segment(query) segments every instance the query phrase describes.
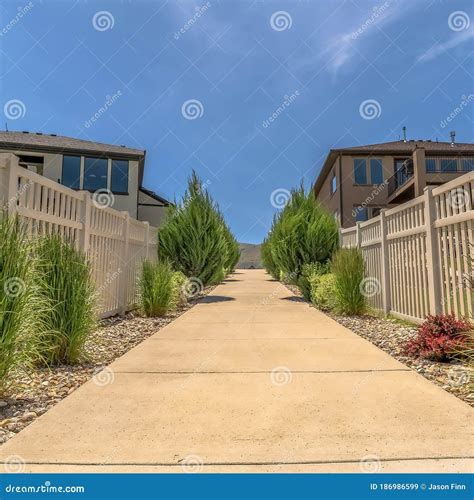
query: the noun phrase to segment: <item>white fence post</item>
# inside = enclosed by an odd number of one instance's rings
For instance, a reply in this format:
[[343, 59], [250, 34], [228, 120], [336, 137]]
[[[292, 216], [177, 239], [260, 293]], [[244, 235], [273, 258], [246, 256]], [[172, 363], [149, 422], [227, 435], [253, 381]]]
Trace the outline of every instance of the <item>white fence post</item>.
[[356, 222], [356, 248], [361, 249], [361, 243], [362, 239], [361, 236], [360, 221]]
[[145, 227], [145, 239], [144, 243], [145, 249], [145, 259], [148, 260], [149, 258], [149, 244], [150, 228], [149, 224], [146, 220], [144, 223]]
[[128, 302], [128, 285], [129, 263], [129, 243], [130, 221], [130, 216], [128, 212], [122, 212], [124, 218], [123, 225], [123, 235], [122, 252], [121, 261], [122, 259], [121, 268], [122, 272], [120, 278], [120, 286], [119, 290], [120, 296], [119, 307], [121, 315], [127, 310]]
[[82, 228], [80, 234], [79, 243], [79, 247], [84, 253], [88, 253], [90, 241], [91, 215], [91, 207], [92, 203], [91, 194], [87, 191], [83, 191], [83, 197], [81, 211], [81, 218]]
[[426, 252], [428, 289], [429, 305], [429, 310], [431, 314], [437, 314], [442, 311], [441, 296], [441, 285], [439, 249], [439, 244], [436, 229], [433, 224], [436, 220], [436, 212], [435, 201], [432, 193], [433, 187], [428, 185], [424, 190], [424, 215], [426, 231]]
[[5, 201], [8, 214], [14, 214], [17, 208], [18, 188], [17, 174], [16, 167], [11, 160], [8, 162], [7, 173], [7, 180], [6, 199]]
[[387, 224], [385, 212], [383, 208], [380, 213], [380, 223], [381, 245], [381, 279], [383, 311], [387, 315], [391, 309], [391, 299], [389, 263], [389, 258], [387, 234]]

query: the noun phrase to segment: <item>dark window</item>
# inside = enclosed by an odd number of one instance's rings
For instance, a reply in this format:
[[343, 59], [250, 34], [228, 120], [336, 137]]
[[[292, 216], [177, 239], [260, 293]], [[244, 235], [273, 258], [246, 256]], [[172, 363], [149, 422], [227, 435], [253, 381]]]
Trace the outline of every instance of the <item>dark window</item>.
[[462, 162], [463, 171], [469, 172], [470, 171], [474, 171], [474, 158], [464, 158], [463, 157]]
[[84, 161], [84, 174], [83, 189], [91, 191], [96, 191], [100, 189], [107, 189], [108, 160], [103, 158], [96, 158], [86, 157]]
[[44, 157], [36, 156], [23, 155], [19, 155], [19, 166], [20, 166], [43, 176]]
[[436, 160], [434, 159], [426, 159], [426, 171], [429, 172], [435, 172], [436, 170]]
[[373, 207], [371, 210], [372, 214], [371, 212], [372, 217], [378, 217], [376, 216], [380, 215], [381, 208], [379, 207]]
[[111, 188], [112, 192], [117, 193], [121, 193], [128, 194], [129, 163], [127, 160], [112, 160], [111, 184]]
[[357, 184], [367, 184], [366, 159], [354, 159], [354, 183]]
[[356, 222], [360, 222], [368, 220], [368, 211], [367, 207], [363, 207], [359, 206], [355, 208], [356, 216], [355, 214], [355, 218]]
[[336, 175], [333, 171], [333, 174], [331, 182], [331, 194], [335, 193], [337, 189], [337, 180]]
[[441, 159], [441, 171], [444, 172], [453, 172], [457, 171], [457, 160], [455, 159]]
[[382, 161], [379, 159], [371, 159], [370, 162], [370, 168], [371, 182], [372, 184], [376, 184], [378, 185], [383, 184], [384, 180], [383, 178]]
[[80, 189], [80, 173], [81, 157], [77, 156], [69, 156], [63, 155], [62, 175], [62, 179], [61, 181], [63, 185], [73, 189]]

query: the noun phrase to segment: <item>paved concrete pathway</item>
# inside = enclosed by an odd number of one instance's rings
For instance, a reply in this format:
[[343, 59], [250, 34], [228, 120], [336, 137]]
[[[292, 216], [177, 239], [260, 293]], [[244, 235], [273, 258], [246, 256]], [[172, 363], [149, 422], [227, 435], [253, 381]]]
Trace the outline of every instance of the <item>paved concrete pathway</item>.
[[110, 371], [84, 385], [0, 448], [0, 459], [5, 462], [10, 456], [20, 456], [26, 463], [26, 470], [37, 472], [122, 471], [151, 472], [214, 471], [303, 471], [307, 472], [412, 471], [473, 471], [474, 439], [472, 429], [474, 411], [467, 405], [426, 380], [371, 344], [296, 298], [282, 285], [272, 280], [261, 270], [237, 272], [191, 310], [110, 365]]

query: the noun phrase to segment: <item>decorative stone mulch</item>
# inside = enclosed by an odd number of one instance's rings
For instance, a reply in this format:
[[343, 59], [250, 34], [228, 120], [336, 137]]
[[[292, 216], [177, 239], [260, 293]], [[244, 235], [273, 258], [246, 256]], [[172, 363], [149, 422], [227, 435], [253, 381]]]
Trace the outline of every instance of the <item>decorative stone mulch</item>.
[[85, 347], [85, 358], [88, 360], [76, 365], [47, 368], [38, 368], [33, 371], [18, 373], [14, 379], [10, 393], [10, 397], [6, 397], [0, 400], [0, 444], [5, 442], [87, 381], [113, 361], [171, 322], [196, 304], [198, 299], [208, 294], [215, 287], [208, 287], [199, 296], [194, 298], [185, 306], [161, 318], [147, 318], [139, 316], [136, 312], [130, 312], [122, 316], [117, 316], [102, 320], [99, 327], [88, 340]]
[[[331, 312], [324, 312], [329, 316], [353, 332], [367, 340], [386, 352], [399, 361], [465, 402], [474, 407], [474, 366], [465, 360], [447, 363], [443, 363], [409, 357], [404, 354], [404, 347], [408, 340], [416, 335], [417, 327], [389, 318], [382, 318], [368, 315], [359, 317], [338, 315]], [[302, 296], [295, 286], [287, 285], [290, 290], [297, 295]]]

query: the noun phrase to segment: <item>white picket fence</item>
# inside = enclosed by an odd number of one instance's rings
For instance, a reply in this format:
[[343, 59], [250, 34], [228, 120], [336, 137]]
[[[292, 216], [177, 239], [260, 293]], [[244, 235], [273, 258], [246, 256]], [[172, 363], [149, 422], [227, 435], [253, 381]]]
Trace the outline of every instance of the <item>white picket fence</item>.
[[18, 213], [25, 222], [31, 235], [56, 233], [76, 243], [77, 247], [85, 251], [90, 259], [99, 297], [99, 314], [102, 318], [126, 311], [136, 305], [138, 297], [137, 282], [143, 259], [155, 260], [157, 256], [157, 229], [130, 217], [127, 212], [120, 212], [95, 202], [89, 192], [72, 190], [44, 177], [19, 166], [14, 155], [1, 155], [0, 164], [0, 198], [3, 207], [7, 208], [10, 213]]
[[379, 216], [341, 231], [341, 243], [343, 247], [360, 247], [366, 264], [366, 279], [363, 286], [372, 307], [400, 318], [418, 322], [422, 321], [427, 314], [453, 313], [458, 317], [473, 317], [474, 297], [472, 286], [474, 275], [474, 171], [438, 187], [427, 187], [423, 195], [397, 207], [382, 211]]

